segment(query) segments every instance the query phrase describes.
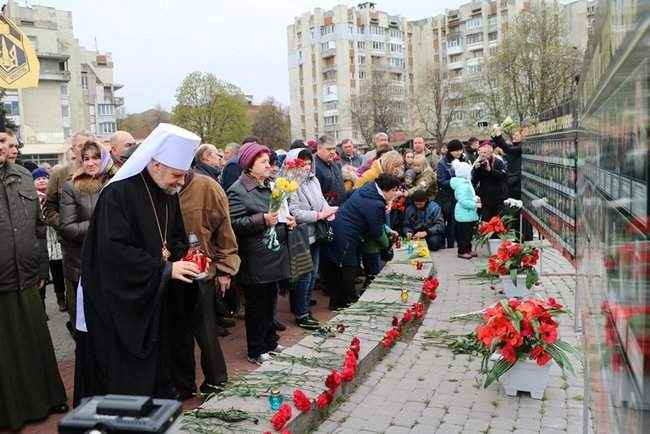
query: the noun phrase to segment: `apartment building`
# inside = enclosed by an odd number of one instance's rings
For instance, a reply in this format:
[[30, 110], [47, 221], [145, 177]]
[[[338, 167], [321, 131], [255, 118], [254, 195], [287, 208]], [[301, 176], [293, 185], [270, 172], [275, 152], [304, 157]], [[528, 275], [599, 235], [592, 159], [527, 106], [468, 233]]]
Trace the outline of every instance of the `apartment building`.
[[2, 102], [10, 118], [17, 127], [16, 131], [23, 146], [21, 153], [28, 159], [40, 162], [56, 163], [62, 161], [66, 151], [66, 141], [74, 131], [83, 130], [102, 136], [112, 134], [116, 128], [116, 111], [123, 103], [123, 99], [115, 97], [114, 92], [121, 87], [113, 79], [113, 64], [110, 54], [86, 49], [80, 46], [74, 35], [71, 12], [38, 5], [22, 6], [15, 1], [9, 0], [3, 9], [3, 13], [21, 27], [33, 45], [40, 63], [40, 78], [38, 87], [18, 90], [6, 90]]
[[[329, 11], [318, 9], [299, 17], [288, 28], [290, 103], [292, 136], [307, 138], [332, 130], [341, 137], [351, 137], [357, 143], [363, 143], [362, 137], [352, 128], [348, 106], [344, 103], [365, 77], [369, 56], [385, 57], [391, 67], [399, 68], [399, 82], [406, 92], [400, 96], [409, 109], [408, 98], [424, 86], [431, 71], [437, 69], [442, 77], [449, 81], [452, 91], [474, 83], [481, 78], [483, 60], [495, 53], [500, 42], [515, 17], [534, 0], [481, 0], [465, 4], [435, 16], [413, 21], [379, 11], [374, 3], [362, 3], [355, 7], [338, 6]], [[577, 0], [562, 7], [569, 31], [569, 42], [579, 48], [586, 47], [587, 30], [594, 13], [595, 1]], [[463, 110], [456, 113], [449, 134], [470, 134], [466, 127], [469, 119], [480, 121], [484, 115], [484, 109], [478, 101], [466, 101]], [[409, 118], [410, 125], [404, 125], [411, 131], [419, 130], [413, 116]], [[336, 128], [330, 128], [331, 116], [336, 116]], [[364, 26], [373, 25], [373, 33], [365, 31]], [[385, 41], [378, 33], [389, 37]], [[332, 31], [328, 33], [327, 26], [332, 26]]]
[[359, 92], [364, 82], [372, 77], [373, 72], [383, 74], [390, 79], [390, 91], [396, 105], [406, 108], [406, 89], [405, 36], [406, 22], [402, 17], [377, 10], [373, 3], [367, 2], [351, 8], [339, 5], [328, 11], [317, 8], [312, 12], [301, 15], [287, 29], [289, 53], [290, 112], [293, 137], [310, 138], [326, 132], [337, 139], [351, 138], [358, 143], [363, 143], [363, 138], [353, 127], [349, 108], [351, 95]]

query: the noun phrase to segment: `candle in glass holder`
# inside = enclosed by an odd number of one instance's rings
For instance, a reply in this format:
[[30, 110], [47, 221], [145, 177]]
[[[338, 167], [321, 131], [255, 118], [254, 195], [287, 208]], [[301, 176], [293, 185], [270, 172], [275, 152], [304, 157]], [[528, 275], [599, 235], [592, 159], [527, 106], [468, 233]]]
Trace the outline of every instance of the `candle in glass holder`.
[[280, 407], [283, 401], [283, 398], [278, 389], [272, 389], [270, 394], [269, 397], [269, 403], [272, 410], [275, 411], [279, 410]]

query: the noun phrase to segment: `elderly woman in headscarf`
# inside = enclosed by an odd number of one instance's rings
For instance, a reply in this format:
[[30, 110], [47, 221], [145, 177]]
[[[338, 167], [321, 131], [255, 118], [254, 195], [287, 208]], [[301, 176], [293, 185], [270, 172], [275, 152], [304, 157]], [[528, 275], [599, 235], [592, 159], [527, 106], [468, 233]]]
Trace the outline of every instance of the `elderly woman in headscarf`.
[[66, 294], [66, 302], [72, 323], [74, 327], [76, 308], [76, 288], [80, 276], [81, 260], [81, 250], [100, 192], [103, 187], [117, 171], [113, 164], [110, 154], [101, 144], [93, 140], [89, 140], [82, 146], [80, 167], [74, 172], [71, 179], [65, 182], [62, 192], [59, 208], [60, 234], [63, 239], [62, 247], [66, 258], [64, 265], [64, 277], [72, 284], [66, 285], [66, 289], [74, 289]]
[[357, 180], [355, 184], [355, 190], [370, 182], [374, 181], [379, 175], [383, 173], [399, 177], [403, 176], [404, 168], [404, 160], [401, 154], [397, 151], [389, 151], [383, 154], [382, 154], [380, 158], [374, 160], [369, 169], [364, 172]]
[[[274, 324], [274, 306], [278, 286], [291, 277], [287, 240], [288, 236], [287, 230], [295, 225], [295, 219], [288, 215], [286, 223], [279, 222], [279, 213], [269, 211], [272, 190], [271, 185], [272, 168], [269, 159], [271, 151], [265, 146], [252, 142], [244, 145], [240, 150], [238, 162], [242, 172], [238, 180], [228, 189], [231, 223], [237, 238], [241, 263], [238, 279], [244, 290], [246, 301], [245, 319], [248, 359], [252, 363], [260, 364], [271, 359], [270, 352], [280, 352], [284, 348], [277, 343], [279, 339]], [[264, 238], [269, 228], [275, 226], [280, 247], [275, 251], [268, 248]]]

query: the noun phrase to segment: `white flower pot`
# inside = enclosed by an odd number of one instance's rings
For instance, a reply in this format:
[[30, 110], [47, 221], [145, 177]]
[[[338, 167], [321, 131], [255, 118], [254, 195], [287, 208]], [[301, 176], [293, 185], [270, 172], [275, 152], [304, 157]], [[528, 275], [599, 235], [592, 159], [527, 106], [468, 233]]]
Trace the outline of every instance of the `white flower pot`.
[[522, 298], [526, 297], [530, 295], [530, 291], [526, 287], [526, 275], [524, 274], [517, 275], [516, 284], [513, 281], [510, 275], [502, 276], [500, 277], [501, 281], [505, 294], [506, 298]]
[[[535, 361], [528, 359], [519, 361], [510, 369], [500, 377], [498, 381], [504, 388], [505, 394], [509, 396], [517, 396], [518, 391], [529, 392], [532, 398], [540, 400], [543, 398], [544, 392], [550, 377], [550, 369], [554, 361], [552, 360], [543, 366], [539, 366]], [[496, 362], [500, 359], [500, 355], [494, 354], [491, 359]]]
[[502, 241], [503, 240], [496, 238], [498, 239], [488, 239], [487, 242], [488, 247], [488, 251], [490, 255], [495, 255]]

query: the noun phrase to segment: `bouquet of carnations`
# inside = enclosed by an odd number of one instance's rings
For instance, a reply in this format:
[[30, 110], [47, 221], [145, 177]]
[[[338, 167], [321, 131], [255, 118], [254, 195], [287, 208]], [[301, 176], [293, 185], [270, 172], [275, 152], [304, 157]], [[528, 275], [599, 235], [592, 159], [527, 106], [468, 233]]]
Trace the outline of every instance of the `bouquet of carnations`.
[[513, 240], [516, 238], [513, 230], [509, 229], [509, 224], [513, 221], [513, 217], [509, 216], [504, 217], [494, 216], [487, 222], [481, 222], [478, 226], [472, 241], [477, 249], [483, 246], [490, 239], [495, 235], [496, 235], [503, 240]]
[[[298, 191], [300, 184], [305, 178], [307, 174], [304, 161], [300, 159], [296, 158], [284, 162], [282, 169], [278, 176], [272, 184], [272, 189], [271, 198], [269, 206], [269, 212], [278, 212], [282, 207], [289, 195]], [[277, 251], [280, 246], [275, 227], [271, 227], [267, 231], [264, 237], [266, 247], [270, 250]]]
[[[513, 298], [509, 300], [504, 299], [487, 309], [483, 315], [483, 324], [478, 326], [476, 330], [476, 340], [488, 350], [483, 357], [481, 371], [487, 374], [484, 387], [488, 386], [511, 368], [517, 361], [529, 358], [535, 361], [540, 366], [544, 366], [552, 359], [563, 369], [574, 373], [573, 367], [568, 357], [571, 353], [580, 360], [579, 352], [571, 345], [558, 338], [558, 324], [553, 318], [560, 314], [567, 313], [566, 309], [553, 298], [545, 300], [539, 299], [529, 299], [522, 301]], [[488, 370], [488, 365], [491, 357], [496, 352], [501, 358]]]
[[513, 242], [509, 240], [505, 240], [501, 242], [496, 254], [489, 257], [488, 262], [487, 270], [489, 274], [497, 276], [504, 276], [509, 274], [516, 285], [517, 274], [526, 274], [526, 286], [529, 290], [539, 279], [538, 273], [534, 267], [539, 260], [540, 254], [537, 248], [524, 244]]

